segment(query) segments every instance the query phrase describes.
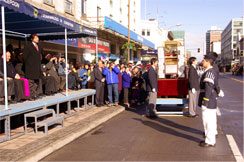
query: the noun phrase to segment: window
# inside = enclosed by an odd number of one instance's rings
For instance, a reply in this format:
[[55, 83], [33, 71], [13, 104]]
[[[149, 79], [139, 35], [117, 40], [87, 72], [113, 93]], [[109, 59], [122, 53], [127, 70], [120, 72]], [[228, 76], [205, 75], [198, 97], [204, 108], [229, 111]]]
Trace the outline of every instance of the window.
[[65, 3], [65, 12], [72, 14], [72, 2], [68, 0], [66, 0]]
[[97, 10], [97, 22], [101, 21], [100, 20], [99, 17], [100, 19], [101, 13], [101, 9], [98, 5]]
[[150, 36], [150, 30], [147, 31], [147, 36]]
[[122, 14], [122, 8], [120, 6], [120, 14]]
[[[82, 17], [86, 17], [87, 13], [87, 0], [82, 0], [81, 3], [82, 7], [81, 5], [81, 11]], [[101, 9], [101, 8], [100, 7], [100, 9]]]
[[145, 30], [142, 30], [142, 35], [145, 36]]
[[53, 0], [45, 0], [43, 1], [45, 5], [46, 4], [51, 6], [55, 5], [53, 4]]
[[110, 7], [113, 7], [113, 0], [110, 0]]

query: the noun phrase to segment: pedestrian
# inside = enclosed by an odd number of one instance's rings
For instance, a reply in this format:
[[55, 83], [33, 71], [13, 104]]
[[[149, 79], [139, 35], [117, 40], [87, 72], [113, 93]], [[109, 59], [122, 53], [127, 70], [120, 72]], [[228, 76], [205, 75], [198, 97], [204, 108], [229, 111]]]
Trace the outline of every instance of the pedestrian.
[[108, 96], [109, 102], [108, 106], [118, 106], [119, 98], [118, 88], [118, 84], [119, 80], [118, 79], [118, 75], [120, 72], [119, 68], [113, 63], [115, 62], [109, 62], [107, 66], [103, 70], [103, 75], [107, 76], [106, 77], [106, 80], [108, 92]]
[[[10, 62], [11, 57], [11, 53], [8, 51], [6, 51], [6, 59], [7, 77], [7, 85], [9, 86], [8, 89], [8, 99], [10, 103], [15, 103], [21, 101], [22, 99], [26, 99], [24, 92], [24, 81], [23, 81], [18, 73], [16, 73], [16, 71], [12, 63], [13, 62]], [[3, 54], [2, 57], [0, 60], [0, 78], [4, 79], [3, 62]], [[4, 85], [2, 85], [1, 87], [0, 85], [1, 93], [0, 97], [4, 97]], [[4, 83], [3, 81], [2, 83]], [[12, 100], [13, 99], [15, 100]]]
[[96, 93], [96, 106], [99, 107], [104, 106], [104, 90], [105, 82], [105, 78], [102, 73], [104, 67], [104, 63], [101, 59], [100, 61], [99, 59], [98, 64], [94, 69], [94, 74], [93, 72], [94, 76], [95, 83]]
[[122, 80], [124, 95], [124, 105], [128, 107], [130, 106], [129, 101], [129, 90], [131, 86], [131, 80], [132, 82], [131, 75], [129, 67], [125, 67], [125, 70], [122, 74]]
[[37, 34], [32, 34], [31, 37], [31, 42], [27, 43], [25, 47], [24, 48], [23, 57], [24, 63], [24, 67], [25, 77], [29, 80], [31, 95], [32, 99], [35, 99], [39, 96], [37, 95], [42, 95], [42, 91], [41, 74], [41, 63], [43, 51], [41, 47], [39, 45], [39, 38]]
[[[216, 61], [218, 57], [218, 54], [215, 52], [210, 52], [209, 55], [212, 55], [214, 59], [213, 62], [214, 60], [213, 68], [215, 71], [217, 76], [217, 80], [219, 80], [219, 71], [220, 73], [219, 68], [216, 62]], [[216, 88], [215, 89], [219, 97], [224, 97], [224, 93], [222, 89], [220, 87], [218, 81], [216, 84]], [[217, 128], [216, 130], [216, 133], [215, 133], [217, 137], [218, 133]], [[217, 122], [217, 120], [215, 121]], [[217, 125], [217, 123], [215, 124]]]
[[78, 74], [79, 72], [80, 84], [82, 89], [87, 89], [88, 87], [88, 76], [89, 64], [86, 63], [83, 68], [79, 69]]
[[148, 79], [147, 90], [149, 93], [149, 101], [146, 112], [147, 117], [152, 118], [153, 118], [157, 117], [156, 112], [156, 102], [157, 98], [158, 84], [158, 76], [157, 72], [158, 64], [158, 60], [156, 58], [152, 58], [151, 61], [151, 66], [148, 72]]
[[195, 57], [190, 57], [189, 60], [189, 65], [190, 65], [188, 74], [189, 84], [188, 83], [189, 91], [189, 113], [188, 117], [197, 117], [198, 115], [197, 113], [198, 99], [200, 91], [200, 86], [199, 77], [196, 69], [197, 63], [197, 61]]
[[218, 81], [217, 73], [216, 72], [213, 67], [214, 62], [215, 58], [213, 55], [205, 55], [202, 63], [205, 70], [204, 74], [203, 74], [201, 79], [200, 86], [202, 95], [200, 102], [201, 102], [202, 112], [202, 119], [204, 128], [205, 140], [200, 142], [199, 146], [204, 147], [208, 147], [215, 146], [216, 142], [217, 122], [217, 109], [216, 111], [217, 105], [217, 98], [218, 94], [217, 93], [216, 88]]

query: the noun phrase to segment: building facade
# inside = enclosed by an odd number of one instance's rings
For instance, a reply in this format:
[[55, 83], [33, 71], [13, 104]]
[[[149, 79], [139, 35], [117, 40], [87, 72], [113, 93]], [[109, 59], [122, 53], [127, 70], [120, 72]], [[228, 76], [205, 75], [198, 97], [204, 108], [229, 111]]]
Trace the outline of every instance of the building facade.
[[232, 60], [239, 60], [240, 58], [240, 57], [237, 53], [237, 44], [239, 40], [237, 39], [241, 38], [242, 35], [243, 37], [244, 27], [243, 23], [244, 21], [244, 17], [240, 18], [235, 18], [231, 20], [227, 26], [223, 31], [221, 37], [221, 59], [224, 64], [229, 65], [230, 65]]
[[163, 29], [159, 27], [159, 24], [157, 20], [153, 19], [148, 19], [150, 20], [141, 20], [141, 35], [145, 38], [149, 40], [155, 44], [155, 48], [162, 47], [164, 41], [167, 40], [167, 35], [168, 31]]
[[[128, 39], [128, 0], [87, 0], [86, 2], [87, 18], [93, 27], [97, 28], [98, 32], [98, 38], [106, 41], [110, 43], [110, 55], [118, 57], [124, 56], [124, 58], [128, 58], [126, 55], [126, 51], [123, 47], [126, 43]], [[131, 41], [135, 46], [135, 50], [130, 50], [130, 59], [137, 60], [140, 56], [140, 49], [143, 44], [148, 41], [140, 35], [141, 5], [141, 0], [130, 0], [130, 37]]]
[[[217, 48], [218, 44], [220, 44], [221, 40], [221, 34], [223, 30], [220, 29], [214, 26], [212, 26], [210, 30], [207, 31], [206, 36], [206, 53], [213, 52], [215, 52], [219, 54], [221, 53], [217, 50], [218, 51], [214, 51], [212, 50], [218, 48], [218, 46]], [[214, 44], [216, 47], [213, 47]]]
[[[126, 27], [128, 27], [128, 0], [85, 0], [86, 2], [86, 8], [87, 18], [92, 22], [95, 24], [98, 20], [98, 22], [102, 22], [104, 17], [106, 16]], [[139, 26], [141, 18], [141, 0], [131, 0], [130, 3], [130, 30], [131, 30], [137, 33], [139, 32]]]

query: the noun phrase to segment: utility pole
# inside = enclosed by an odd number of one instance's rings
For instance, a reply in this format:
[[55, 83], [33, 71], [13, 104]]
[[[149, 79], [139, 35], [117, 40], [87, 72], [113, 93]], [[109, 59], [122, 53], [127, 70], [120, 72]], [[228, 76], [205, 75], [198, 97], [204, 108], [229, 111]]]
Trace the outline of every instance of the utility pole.
[[130, 0], [128, 0], [128, 56], [127, 60], [129, 63], [130, 57]]

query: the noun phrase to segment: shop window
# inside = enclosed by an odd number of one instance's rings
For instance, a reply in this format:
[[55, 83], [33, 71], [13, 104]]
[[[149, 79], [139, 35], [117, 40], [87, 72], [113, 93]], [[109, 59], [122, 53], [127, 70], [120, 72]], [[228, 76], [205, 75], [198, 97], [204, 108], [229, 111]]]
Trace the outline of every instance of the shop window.
[[72, 14], [72, 2], [68, 0], [66, 0], [65, 3], [65, 12], [71, 14]]

